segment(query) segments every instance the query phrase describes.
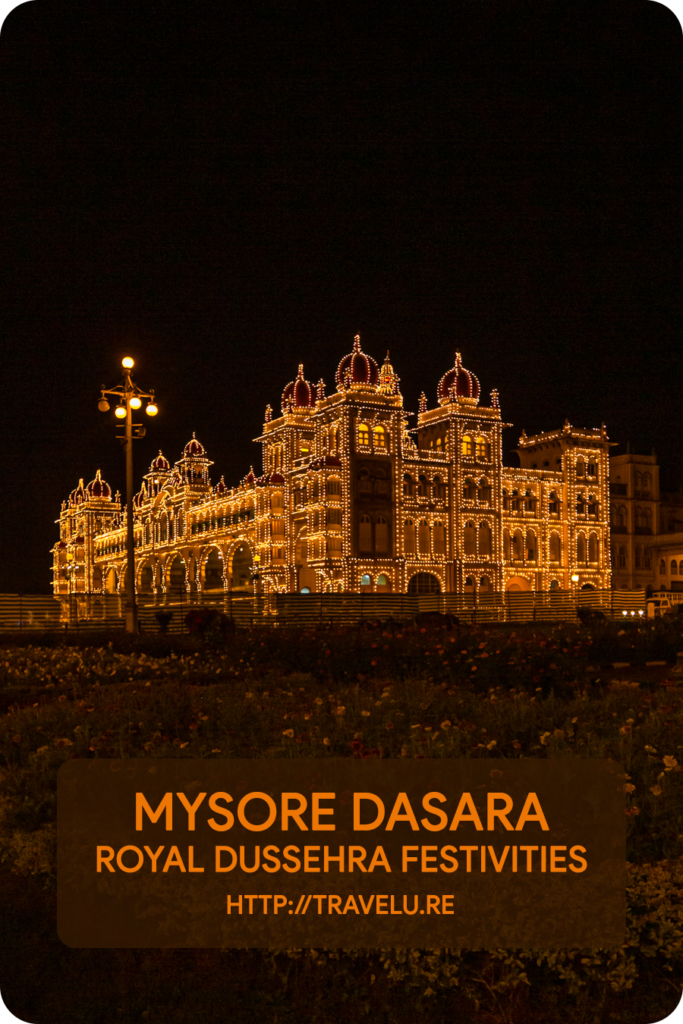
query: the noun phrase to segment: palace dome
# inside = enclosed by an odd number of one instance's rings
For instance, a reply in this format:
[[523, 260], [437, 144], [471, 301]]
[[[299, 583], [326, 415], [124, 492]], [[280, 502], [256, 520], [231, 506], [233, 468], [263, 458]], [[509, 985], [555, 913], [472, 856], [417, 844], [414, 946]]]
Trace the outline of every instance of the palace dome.
[[349, 386], [354, 385], [376, 386], [379, 378], [379, 368], [374, 359], [362, 352], [360, 342], [360, 335], [355, 335], [353, 351], [341, 360], [336, 371], [335, 379], [339, 391]]
[[102, 479], [100, 470], [98, 468], [95, 478], [88, 485], [86, 489], [88, 497], [107, 500], [111, 500], [111, 489], [107, 482]]
[[196, 438], [194, 431], [193, 433], [193, 437], [186, 445], [183, 452], [183, 456], [186, 458], [203, 458], [206, 454], [204, 447]]
[[83, 479], [81, 477], [78, 487], [71, 491], [69, 498], [70, 502], [74, 504], [79, 504], [85, 500], [86, 496]]
[[315, 407], [315, 390], [313, 385], [306, 381], [303, 375], [303, 364], [299, 364], [297, 378], [286, 386], [283, 392], [281, 404], [283, 412], [289, 411], [290, 409], [311, 408]]
[[460, 351], [456, 352], [455, 365], [440, 380], [437, 390], [437, 397], [440, 404], [444, 404], [454, 398], [464, 400], [474, 404], [478, 403], [480, 392], [480, 385], [476, 376], [462, 366]]
[[169, 461], [165, 458], [160, 450], [158, 455], [152, 462], [150, 466], [150, 472], [159, 472], [168, 471], [170, 467]]
[[270, 475], [268, 480], [269, 484], [274, 485], [284, 485], [285, 481], [284, 476], [276, 471]]

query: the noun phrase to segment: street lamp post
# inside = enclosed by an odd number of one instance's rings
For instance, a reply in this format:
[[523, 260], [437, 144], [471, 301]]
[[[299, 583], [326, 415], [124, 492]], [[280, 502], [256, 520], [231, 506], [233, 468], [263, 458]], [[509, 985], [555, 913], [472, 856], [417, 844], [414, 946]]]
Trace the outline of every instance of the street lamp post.
[[124, 375], [122, 384], [115, 388], [109, 389], [102, 388], [98, 407], [100, 411], [106, 412], [111, 408], [106, 395], [114, 396], [119, 400], [114, 415], [120, 420], [125, 419], [125, 434], [118, 437], [123, 443], [126, 456], [126, 593], [125, 614], [126, 632], [131, 633], [138, 633], [138, 620], [135, 585], [134, 522], [133, 513], [133, 439], [144, 437], [146, 428], [132, 423], [133, 411], [141, 408], [143, 398], [148, 400], [145, 411], [149, 416], [155, 416], [158, 411], [153, 391], [145, 393], [134, 384], [131, 377], [134, 360], [126, 356], [122, 361]]

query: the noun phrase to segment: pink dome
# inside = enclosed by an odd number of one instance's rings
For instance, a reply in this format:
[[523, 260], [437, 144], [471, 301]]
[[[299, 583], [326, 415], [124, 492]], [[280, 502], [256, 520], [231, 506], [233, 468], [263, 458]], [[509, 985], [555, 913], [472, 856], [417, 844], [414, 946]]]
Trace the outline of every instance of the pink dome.
[[337, 369], [335, 376], [336, 386], [340, 390], [352, 385], [376, 386], [379, 378], [379, 369], [377, 363], [369, 356], [362, 352], [360, 342], [360, 336], [356, 335], [354, 342], [353, 351], [342, 359]]
[[476, 376], [462, 366], [460, 351], [456, 352], [455, 365], [440, 380], [437, 390], [437, 397], [441, 405], [455, 398], [468, 400], [475, 404], [479, 401], [480, 385]]
[[303, 364], [299, 364], [297, 378], [286, 386], [282, 395], [282, 407], [283, 413], [291, 409], [312, 408], [315, 406], [315, 388], [303, 377]]

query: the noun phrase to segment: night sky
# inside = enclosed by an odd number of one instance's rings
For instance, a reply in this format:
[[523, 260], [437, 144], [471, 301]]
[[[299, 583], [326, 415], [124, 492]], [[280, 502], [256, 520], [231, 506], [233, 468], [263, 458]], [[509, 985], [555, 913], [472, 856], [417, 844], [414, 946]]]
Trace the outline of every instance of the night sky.
[[363, 348], [381, 362], [388, 347], [410, 411], [424, 388], [433, 408], [437, 383], [460, 348], [465, 366], [480, 377], [484, 399], [497, 386], [511, 451], [521, 432], [606, 423], [611, 440], [645, 454], [656, 448], [667, 488], [683, 485], [681, 337], [681, 149], [683, 46], [679, 24], [669, 9], [646, 0], [595, 4], [462, 2], [387, 15], [368, 5], [356, 21], [348, 5], [259, 5], [90, 0], [86, 3], [26, 3], [8, 16], [0, 38], [0, 143], [4, 470], [0, 527], [0, 592], [49, 592], [51, 556], [60, 504], [82, 475], [87, 483], [99, 468], [115, 489], [124, 487], [124, 462], [112, 415], [96, 410], [100, 387], [119, 383], [121, 356], [134, 356], [138, 384], [157, 391], [160, 412], [135, 452], [138, 481], [160, 447], [173, 463], [194, 430], [214, 461], [211, 478], [237, 484], [252, 463], [260, 471], [259, 435], [267, 401], [279, 412], [280, 393], [303, 361], [307, 378], [334, 387], [334, 368], [360, 332]]

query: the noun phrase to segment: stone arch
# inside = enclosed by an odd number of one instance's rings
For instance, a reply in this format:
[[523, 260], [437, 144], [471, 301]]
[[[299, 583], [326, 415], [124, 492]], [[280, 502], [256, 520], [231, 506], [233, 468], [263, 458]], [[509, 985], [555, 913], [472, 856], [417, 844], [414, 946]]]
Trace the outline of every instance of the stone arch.
[[376, 577], [375, 584], [375, 591], [378, 593], [390, 593], [392, 589], [392, 584], [391, 577], [386, 573], [381, 573]]
[[200, 579], [203, 592], [224, 592], [224, 565], [223, 554], [220, 548], [214, 545], [206, 549], [202, 554], [200, 564]]
[[598, 536], [594, 531], [590, 533], [588, 543], [588, 561], [594, 563], [599, 561], [599, 547]]
[[139, 569], [138, 576], [137, 589], [138, 593], [143, 594], [150, 595], [155, 592], [155, 563], [153, 559], [148, 559], [142, 563]]
[[531, 591], [531, 584], [528, 578], [519, 575], [510, 578], [506, 584], [506, 591], [514, 593]]
[[184, 597], [187, 593], [188, 570], [186, 561], [181, 554], [177, 553], [170, 556], [164, 567], [164, 573], [166, 593], [170, 596], [177, 597]]
[[229, 588], [233, 592], [250, 593], [252, 589], [253, 559], [253, 553], [249, 542], [244, 539], [234, 542], [225, 559], [224, 575], [227, 579]]
[[104, 577], [104, 588], [106, 593], [111, 594], [117, 593], [118, 589], [118, 575], [115, 567], [111, 566], [106, 571]]
[[419, 572], [412, 576], [408, 584], [408, 594], [434, 594], [441, 593], [441, 583], [437, 576], [431, 573]]
[[550, 562], [557, 563], [561, 562], [561, 539], [559, 533], [554, 531], [550, 533], [549, 542], [549, 558]]

